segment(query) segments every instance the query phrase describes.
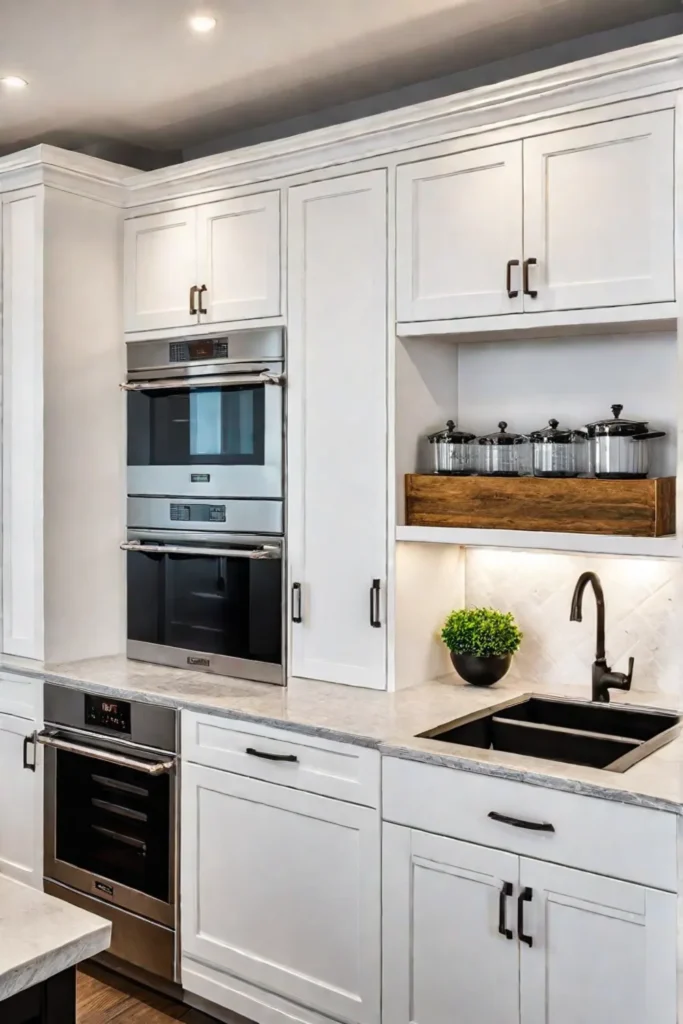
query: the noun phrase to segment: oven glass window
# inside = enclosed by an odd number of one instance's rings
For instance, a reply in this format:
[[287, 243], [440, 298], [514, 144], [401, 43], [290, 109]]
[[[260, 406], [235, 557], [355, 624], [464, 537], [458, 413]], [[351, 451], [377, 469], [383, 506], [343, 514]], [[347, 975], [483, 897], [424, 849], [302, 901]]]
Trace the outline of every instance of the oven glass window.
[[128, 638], [134, 640], [200, 652], [279, 664], [281, 659], [282, 560], [251, 560], [246, 558], [203, 556], [199, 547], [197, 555], [172, 555], [129, 552], [127, 556], [128, 574]]
[[129, 887], [165, 902], [169, 902], [171, 879], [170, 850], [171, 812], [170, 776], [166, 774], [154, 776], [78, 754], [58, 751], [56, 783], [56, 858], [95, 875]]
[[163, 389], [128, 393], [128, 466], [164, 465], [182, 466], [203, 465], [263, 465], [265, 452], [265, 385], [258, 384], [213, 388], [185, 388], [174, 390]]

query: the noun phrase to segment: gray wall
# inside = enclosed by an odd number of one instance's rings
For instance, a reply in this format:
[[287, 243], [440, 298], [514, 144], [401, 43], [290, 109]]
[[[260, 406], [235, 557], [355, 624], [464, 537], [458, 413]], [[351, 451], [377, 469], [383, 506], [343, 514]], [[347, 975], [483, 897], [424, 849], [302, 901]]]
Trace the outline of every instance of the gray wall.
[[183, 149], [183, 159], [187, 160], [290, 136], [479, 87], [496, 83], [571, 62], [666, 37], [683, 33], [683, 13], [674, 13], [609, 31], [579, 38], [486, 65], [329, 108], [287, 120], [249, 129]]

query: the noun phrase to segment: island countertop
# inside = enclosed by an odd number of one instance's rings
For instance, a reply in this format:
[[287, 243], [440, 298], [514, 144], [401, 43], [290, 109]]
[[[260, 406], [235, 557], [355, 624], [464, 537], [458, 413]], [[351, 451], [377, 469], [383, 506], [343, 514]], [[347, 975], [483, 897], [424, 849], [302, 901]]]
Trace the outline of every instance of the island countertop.
[[2, 1002], [27, 989], [40, 984], [52, 977], [107, 949], [111, 940], [111, 924], [103, 919], [13, 880], [0, 876], [0, 1020]]

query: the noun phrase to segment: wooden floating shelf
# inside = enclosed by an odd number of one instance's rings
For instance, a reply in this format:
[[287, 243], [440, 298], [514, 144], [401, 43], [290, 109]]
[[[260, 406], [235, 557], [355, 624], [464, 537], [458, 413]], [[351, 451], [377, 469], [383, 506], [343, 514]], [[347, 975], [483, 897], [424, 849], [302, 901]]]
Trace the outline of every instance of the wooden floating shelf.
[[555, 479], [550, 478], [518, 477], [406, 475], [406, 518], [408, 527], [448, 528], [469, 531], [523, 531], [532, 533], [585, 534], [609, 537], [658, 539], [673, 536], [676, 528], [675, 502], [676, 482], [674, 477], [639, 480]]

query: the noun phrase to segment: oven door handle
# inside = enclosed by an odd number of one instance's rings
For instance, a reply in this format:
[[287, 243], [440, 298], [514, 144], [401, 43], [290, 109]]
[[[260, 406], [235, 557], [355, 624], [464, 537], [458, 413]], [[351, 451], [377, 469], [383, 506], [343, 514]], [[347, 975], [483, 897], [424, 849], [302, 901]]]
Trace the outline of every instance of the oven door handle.
[[36, 736], [37, 743], [70, 753], [86, 756], [94, 759], [128, 768], [152, 776], [163, 774], [172, 771], [175, 766], [175, 760], [160, 762], [148, 762], [135, 759], [110, 751], [99, 748], [82, 745], [61, 739], [46, 732], [41, 732]]
[[196, 377], [170, 378], [147, 381], [133, 381], [122, 383], [119, 387], [125, 391], [142, 391], [171, 389], [176, 390], [200, 388], [208, 388], [263, 384], [268, 385], [283, 385], [285, 378], [284, 374], [276, 374], [264, 372], [262, 373]]
[[127, 541], [120, 544], [122, 550], [130, 552], [203, 556], [244, 558], [254, 560], [261, 560], [281, 558], [281, 548], [269, 544], [255, 549], [194, 547], [186, 546], [142, 543], [135, 541]]

